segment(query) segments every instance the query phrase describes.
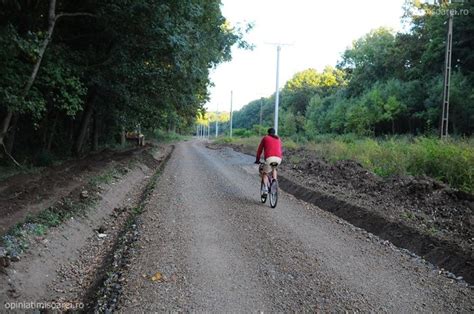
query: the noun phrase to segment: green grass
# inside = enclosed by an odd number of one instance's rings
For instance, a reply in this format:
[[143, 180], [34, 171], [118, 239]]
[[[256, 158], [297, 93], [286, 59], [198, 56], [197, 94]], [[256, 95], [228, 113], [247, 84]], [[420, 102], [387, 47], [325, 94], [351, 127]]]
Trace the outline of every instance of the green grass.
[[156, 130], [147, 137], [151, 138], [159, 142], [166, 143], [190, 140], [191, 136], [182, 135], [177, 133], [164, 131], [162, 130]]
[[[383, 177], [394, 175], [425, 175], [446, 183], [452, 187], [468, 193], [474, 194], [474, 138], [463, 138], [444, 140], [431, 137], [420, 137], [398, 136], [379, 139], [355, 136], [351, 134], [344, 135], [318, 135], [313, 141], [303, 144], [298, 144], [290, 139], [282, 138], [284, 149], [289, 150], [304, 147], [310, 150], [332, 162], [340, 160], [354, 160], [359, 162], [367, 169]], [[248, 150], [256, 150], [260, 137], [236, 138], [223, 138], [216, 139], [215, 143], [230, 143], [242, 145]], [[286, 155], [291, 159], [291, 153], [287, 152]]]
[[414, 220], [416, 218], [414, 214], [412, 212], [408, 212], [406, 211], [401, 214], [401, 217], [406, 220]]
[[435, 138], [419, 137], [417, 138], [392, 138], [380, 140], [367, 138], [346, 142], [336, 139], [331, 142], [326, 142], [312, 145], [312, 149], [331, 161], [350, 159], [358, 161], [367, 169], [383, 177], [394, 175], [425, 175], [442, 181], [453, 187], [469, 193], [474, 193], [474, 147], [471, 140], [467, 139], [449, 140], [445, 141]]
[[89, 183], [93, 186], [96, 187], [102, 184], [108, 184], [124, 175], [128, 170], [127, 169], [123, 167], [119, 167], [115, 165], [111, 165], [113, 166], [110, 166], [104, 171], [100, 174], [90, 179]]

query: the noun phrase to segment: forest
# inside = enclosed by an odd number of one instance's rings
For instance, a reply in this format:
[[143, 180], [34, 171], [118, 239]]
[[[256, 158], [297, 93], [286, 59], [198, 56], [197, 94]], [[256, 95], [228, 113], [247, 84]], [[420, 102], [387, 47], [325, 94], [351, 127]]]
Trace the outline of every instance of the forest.
[[[354, 134], [364, 136], [381, 136], [395, 134], [438, 135], [442, 108], [447, 26], [447, 11], [452, 10], [454, 17], [449, 123], [449, 133], [454, 136], [471, 136], [474, 131], [474, 5], [468, 1], [440, 6], [421, 3], [417, 1], [406, 1], [403, 21], [409, 31], [397, 33], [387, 28], [375, 29], [355, 41], [343, 53], [337, 65], [327, 67], [321, 72], [314, 69], [308, 69], [295, 74], [280, 91], [280, 135], [298, 140], [310, 140], [322, 134]], [[234, 114], [233, 127], [247, 129], [247, 135], [255, 134], [259, 127], [260, 109], [262, 113], [264, 126], [273, 125], [275, 94], [266, 98], [256, 99]]]
[[219, 1], [209, 0], [100, 0], [96, 1], [38, 0], [5, 0], [0, 2], [0, 107], [0, 161], [4, 164], [20, 163], [29, 164], [72, 156], [80, 156], [105, 146], [117, 144], [124, 131], [163, 129], [184, 133], [193, 129], [195, 117], [208, 99], [209, 69], [231, 59], [231, 47], [235, 45], [245, 49], [248, 45], [242, 38], [245, 30], [230, 25], [222, 15]]

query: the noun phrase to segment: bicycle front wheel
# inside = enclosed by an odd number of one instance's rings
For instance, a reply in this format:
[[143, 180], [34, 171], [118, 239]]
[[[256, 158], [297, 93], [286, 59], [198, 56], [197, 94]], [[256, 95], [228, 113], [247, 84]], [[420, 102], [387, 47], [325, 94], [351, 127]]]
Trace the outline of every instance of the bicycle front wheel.
[[275, 208], [277, 206], [278, 198], [278, 182], [277, 180], [273, 180], [271, 184], [269, 194], [270, 204], [271, 208]]

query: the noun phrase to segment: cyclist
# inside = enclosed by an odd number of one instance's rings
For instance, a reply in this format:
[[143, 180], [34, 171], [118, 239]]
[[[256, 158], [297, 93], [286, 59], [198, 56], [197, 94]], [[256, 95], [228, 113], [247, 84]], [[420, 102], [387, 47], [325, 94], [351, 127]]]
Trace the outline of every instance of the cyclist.
[[[261, 141], [258, 148], [255, 163], [260, 165], [259, 170], [260, 175], [264, 182], [263, 193], [268, 193], [268, 189], [267, 186], [269, 185], [267, 173], [270, 173], [272, 170], [271, 163], [276, 163], [278, 166], [282, 160], [282, 156], [281, 141], [279, 137], [274, 133], [276, 133], [274, 128], [268, 128], [268, 135], [264, 136]], [[263, 150], [264, 153], [265, 163], [260, 164], [260, 159]], [[274, 167], [272, 175], [275, 180], [277, 177], [276, 167]]]

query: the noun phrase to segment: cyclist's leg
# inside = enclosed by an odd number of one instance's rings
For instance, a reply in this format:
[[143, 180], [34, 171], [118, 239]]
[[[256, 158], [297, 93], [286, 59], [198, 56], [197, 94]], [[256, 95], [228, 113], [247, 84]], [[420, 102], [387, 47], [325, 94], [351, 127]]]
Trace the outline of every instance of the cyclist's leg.
[[268, 178], [266, 170], [268, 170], [266, 165], [262, 164], [259, 168], [259, 172], [261, 179], [264, 182], [265, 186], [268, 186], [269, 184]]
[[[281, 162], [281, 158], [276, 156], [271, 156], [273, 157], [270, 157], [265, 160], [265, 164], [269, 166], [270, 168], [270, 164], [276, 163], [278, 166]], [[269, 169], [271, 169], [272, 175], [274, 179], [277, 179], [277, 173], [276, 166], [273, 166]]]

